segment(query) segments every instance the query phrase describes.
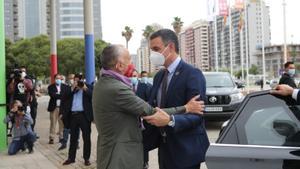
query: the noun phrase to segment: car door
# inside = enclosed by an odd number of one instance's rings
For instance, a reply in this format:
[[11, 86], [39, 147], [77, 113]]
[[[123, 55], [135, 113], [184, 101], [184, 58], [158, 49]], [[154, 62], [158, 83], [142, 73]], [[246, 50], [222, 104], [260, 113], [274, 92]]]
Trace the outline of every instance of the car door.
[[276, 97], [265, 92], [258, 92], [260, 93], [251, 94], [247, 96], [241, 106], [222, 133], [216, 143], [211, 144], [206, 155], [206, 164], [209, 169], [300, 169], [300, 112], [299, 108], [291, 98], [287, 99]]

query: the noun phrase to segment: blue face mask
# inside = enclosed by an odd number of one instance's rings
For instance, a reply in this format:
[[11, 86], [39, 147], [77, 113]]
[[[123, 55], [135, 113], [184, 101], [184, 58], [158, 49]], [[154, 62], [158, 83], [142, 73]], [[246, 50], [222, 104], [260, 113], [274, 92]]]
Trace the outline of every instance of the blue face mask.
[[148, 78], [146, 77], [142, 77], [140, 81], [142, 82], [140, 83], [147, 83], [148, 82]]
[[58, 86], [59, 85], [62, 83], [61, 79], [56, 79], [55, 82]]
[[290, 69], [289, 68], [288, 73], [290, 76], [294, 76], [296, 72], [296, 70], [294, 69]]
[[135, 85], [133, 86], [137, 85], [138, 81], [137, 77], [132, 77], [131, 80], [132, 85]]

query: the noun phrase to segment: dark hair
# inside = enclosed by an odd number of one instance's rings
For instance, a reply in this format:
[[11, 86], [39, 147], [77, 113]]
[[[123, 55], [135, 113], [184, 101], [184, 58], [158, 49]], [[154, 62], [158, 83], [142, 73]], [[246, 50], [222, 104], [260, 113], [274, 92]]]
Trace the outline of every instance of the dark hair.
[[294, 62], [290, 61], [289, 61], [285, 63], [284, 66], [285, 69], [289, 67], [289, 65], [294, 64]]
[[147, 71], [142, 71], [141, 74], [148, 73]]
[[79, 78], [79, 80], [82, 80], [83, 78], [83, 74], [81, 73], [76, 73], [74, 77], [75, 78]]
[[55, 78], [61, 74], [58, 73], [54, 75], [54, 79]]
[[174, 43], [175, 47], [175, 50], [178, 55], [179, 51], [179, 45], [178, 38], [175, 32], [169, 29], [162, 29], [160, 30], [159, 30], [155, 32], [150, 36], [150, 40], [152, 40], [158, 37], [162, 37], [161, 38], [165, 46], [169, 44], [170, 43]]
[[106, 69], [110, 69], [112, 68], [117, 64], [119, 56], [120, 56], [120, 52], [121, 46], [119, 45], [110, 45], [104, 48], [100, 58], [101, 63], [103, 68]]

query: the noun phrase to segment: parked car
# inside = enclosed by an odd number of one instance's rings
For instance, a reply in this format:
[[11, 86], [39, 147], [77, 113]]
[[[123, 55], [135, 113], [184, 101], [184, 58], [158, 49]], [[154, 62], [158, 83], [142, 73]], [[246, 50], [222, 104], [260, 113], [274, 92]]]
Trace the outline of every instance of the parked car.
[[277, 85], [279, 84], [279, 79], [271, 79], [270, 82], [270, 84], [269, 84], [271, 88], [273, 88]]
[[207, 101], [204, 115], [205, 119], [212, 121], [225, 121], [229, 119], [234, 113], [234, 112], [238, 107], [242, 101], [244, 97], [239, 88], [241, 88], [244, 86], [241, 84], [237, 85], [234, 81], [231, 76], [228, 72], [204, 72], [204, 75], [206, 79], [206, 89]]
[[241, 105], [234, 115], [226, 125], [216, 142], [211, 144], [206, 154], [206, 164], [208, 169], [291, 169], [300, 169], [300, 106], [290, 97], [284, 97], [272, 95], [267, 91], [262, 91], [248, 94]]

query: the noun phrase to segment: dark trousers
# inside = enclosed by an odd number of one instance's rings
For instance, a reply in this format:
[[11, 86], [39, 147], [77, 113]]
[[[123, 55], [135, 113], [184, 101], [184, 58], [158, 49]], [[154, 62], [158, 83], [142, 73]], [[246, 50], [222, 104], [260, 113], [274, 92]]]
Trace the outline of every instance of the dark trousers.
[[69, 152], [69, 160], [74, 161], [75, 161], [77, 148], [78, 147], [79, 129], [80, 128], [82, 132], [83, 142], [83, 154], [84, 160], [89, 160], [91, 152], [91, 122], [87, 121], [82, 111], [82, 113], [72, 114], [70, 127], [71, 133], [70, 143]]
[[33, 132], [34, 130], [34, 129], [36, 122], [37, 111], [37, 107], [35, 106], [31, 106], [30, 109], [31, 109], [30, 113], [33, 120], [33, 124], [31, 125]]
[[26, 143], [29, 150], [32, 150], [33, 148], [33, 147], [35, 140], [35, 136], [34, 134], [30, 132], [30, 133], [26, 134], [28, 135], [22, 136], [18, 139], [14, 139], [9, 146], [8, 153], [10, 155], [15, 155], [20, 149], [24, 148], [24, 143]]
[[[68, 139], [69, 139], [70, 129], [66, 128], [64, 128], [63, 131], [63, 138], [61, 142], [61, 144], [66, 145], [67, 145]], [[79, 142], [80, 128], [78, 128], [78, 137], [77, 135], [78, 139], [78, 143]]]

